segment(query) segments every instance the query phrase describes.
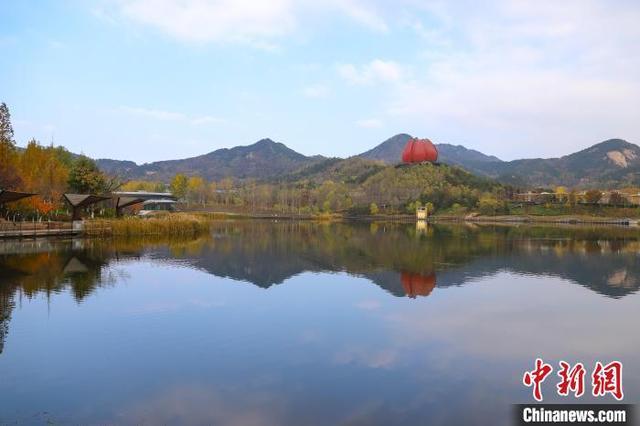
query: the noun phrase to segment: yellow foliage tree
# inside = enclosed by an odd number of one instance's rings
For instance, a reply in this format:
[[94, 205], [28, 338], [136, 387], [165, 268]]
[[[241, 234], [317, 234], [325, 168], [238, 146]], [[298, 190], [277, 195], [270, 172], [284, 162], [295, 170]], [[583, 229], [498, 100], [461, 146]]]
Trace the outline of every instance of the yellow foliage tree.
[[195, 203], [200, 203], [204, 205], [206, 201], [206, 186], [205, 182], [203, 178], [198, 176], [190, 177], [187, 182], [187, 197], [188, 201]]

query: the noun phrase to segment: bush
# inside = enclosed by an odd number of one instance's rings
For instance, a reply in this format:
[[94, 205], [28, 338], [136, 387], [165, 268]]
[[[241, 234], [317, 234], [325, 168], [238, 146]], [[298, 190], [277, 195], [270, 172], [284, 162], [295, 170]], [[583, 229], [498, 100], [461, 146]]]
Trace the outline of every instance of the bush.
[[477, 205], [479, 212], [483, 215], [496, 215], [500, 208], [500, 204], [498, 200], [494, 197], [490, 195], [486, 195], [481, 197]]

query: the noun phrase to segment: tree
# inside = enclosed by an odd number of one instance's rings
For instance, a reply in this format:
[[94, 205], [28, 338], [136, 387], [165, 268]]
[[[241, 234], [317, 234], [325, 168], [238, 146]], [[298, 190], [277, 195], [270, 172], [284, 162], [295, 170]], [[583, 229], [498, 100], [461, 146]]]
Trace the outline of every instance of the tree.
[[452, 213], [464, 213], [466, 210], [466, 208], [462, 206], [458, 203], [454, 203], [451, 207], [451, 208]]
[[562, 186], [558, 186], [555, 190], [555, 195], [558, 202], [564, 202], [567, 200], [568, 196], [568, 192], [566, 187]]
[[190, 202], [195, 202], [200, 203], [204, 205], [206, 198], [206, 185], [204, 179], [201, 177], [197, 176], [188, 178], [187, 185], [187, 197]]
[[624, 206], [630, 203], [629, 202], [628, 200], [625, 196], [618, 192], [612, 192], [609, 199], [609, 204], [616, 206]]
[[21, 186], [22, 181], [19, 175], [17, 166], [18, 156], [13, 138], [14, 134], [10, 119], [10, 114], [7, 105], [3, 102], [0, 106], [0, 189], [17, 189]]
[[171, 182], [170, 187], [172, 193], [179, 199], [183, 199], [186, 197], [188, 186], [188, 178], [183, 174], [180, 173], [175, 175]]
[[376, 203], [371, 203], [370, 206], [369, 210], [371, 215], [377, 215], [379, 211], [379, 209]]
[[69, 173], [68, 184], [70, 190], [74, 192], [86, 194], [93, 194], [102, 193], [112, 189], [113, 182], [107, 179], [105, 175], [100, 171], [95, 161], [85, 156], [79, 156], [73, 163]]
[[60, 150], [52, 146], [44, 147], [38, 143], [35, 139], [32, 139], [20, 157], [19, 166], [20, 174], [23, 181], [22, 186], [23, 190], [34, 193], [39, 194], [41, 200], [30, 199], [34, 208], [40, 212], [45, 213], [55, 208], [58, 204], [67, 187], [69, 176], [69, 169], [65, 163], [60, 160]]
[[225, 205], [229, 205], [232, 197], [233, 188], [234, 184], [232, 179], [230, 177], [226, 177], [219, 182], [219, 188], [223, 196], [223, 201]]
[[478, 207], [481, 214], [486, 215], [495, 215], [498, 211], [500, 206], [498, 200], [491, 194], [486, 194], [482, 196], [478, 202]]
[[15, 147], [14, 132], [12, 127], [10, 113], [6, 103], [2, 102], [0, 105], [0, 143], [5, 143]]
[[425, 208], [427, 212], [427, 215], [431, 215], [435, 210], [433, 203], [429, 202], [428, 201], [425, 205]]
[[217, 184], [215, 181], [211, 181], [213, 182], [210, 182], [207, 189], [209, 201], [215, 204], [218, 202], [218, 189]]
[[418, 209], [422, 207], [421, 201], [417, 200], [415, 202], [411, 202], [408, 204], [406, 209], [408, 213], [413, 214], [415, 214]]
[[21, 186], [22, 182], [18, 172], [17, 165], [18, 155], [15, 149], [11, 144], [4, 142], [0, 142], [0, 189], [17, 189]]
[[595, 204], [599, 203], [602, 197], [602, 192], [598, 190], [593, 189], [586, 192], [585, 197], [585, 201], [590, 204]]

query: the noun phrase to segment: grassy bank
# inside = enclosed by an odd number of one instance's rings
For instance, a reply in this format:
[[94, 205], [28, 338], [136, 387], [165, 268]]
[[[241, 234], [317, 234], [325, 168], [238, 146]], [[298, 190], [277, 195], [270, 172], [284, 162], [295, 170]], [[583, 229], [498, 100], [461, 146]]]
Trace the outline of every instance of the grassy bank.
[[197, 236], [208, 232], [210, 228], [210, 219], [204, 216], [200, 215], [181, 213], [167, 215], [143, 218], [137, 217], [129, 217], [109, 219], [100, 219], [90, 220], [85, 223], [85, 231], [86, 235], [95, 236], [132, 236], [155, 235], [188, 236]]

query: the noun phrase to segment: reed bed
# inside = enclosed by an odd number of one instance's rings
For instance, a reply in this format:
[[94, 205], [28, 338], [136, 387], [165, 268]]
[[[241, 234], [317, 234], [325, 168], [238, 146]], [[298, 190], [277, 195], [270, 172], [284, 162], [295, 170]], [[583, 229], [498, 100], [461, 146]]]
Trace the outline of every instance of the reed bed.
[[196, 236], [209, 232], [210, 226], [210, 220], [204, 217], [197, 215], [180, 213], [149, 217], [129, 217], [110, 219], [96, 219], [85, 222], [85, 234], [92, 236], [134, 236], [153, 235], [176, 236]]

